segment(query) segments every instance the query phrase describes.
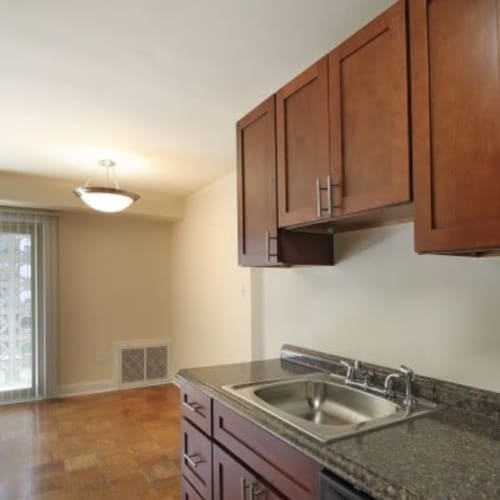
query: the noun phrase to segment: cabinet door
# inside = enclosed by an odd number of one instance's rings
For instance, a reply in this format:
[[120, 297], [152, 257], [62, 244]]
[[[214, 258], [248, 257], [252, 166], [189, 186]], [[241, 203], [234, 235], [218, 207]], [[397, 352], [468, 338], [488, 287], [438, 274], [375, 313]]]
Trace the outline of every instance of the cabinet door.
[[[278, 189], [279, 213], [279, 226], [282, 227], [315, 221], [329, 215], [326, 185], [330, 172], [329, 139], [328, 86], [328, 62], [326, 56], [297, 77], [278, 92], [276, 97], [277, 127]], [[318, 191], [318, 182], [323, 189]]]
[[217, 446], [214, 444], [213, 453], [213, 462], [214, 500], [223, 500], [227, 499], [236, 500], [248, 500], [252, 499], [267, 500], [273, 500], [283, 498], [276, 493], [270, 486], [260, 481], [246, 468]]
[[462, 252], [500, 248], [500, 31], [500, 0], [411, 0], [410, 5], [410, 30], [412, 87], [413, 159], [415, 199], [415, 230], [416, 252]]
[[331, 152], [333, 160], [333, 202], [335, 215], [342, 215], [409, 202], [411, 197], [410, 184], [409, 116], [407, 58], [406, 17], [405, 0], [400, 1], [335, 49], [329, 56], [331, 131]]
[[219, 402], [214, 400], [214, 421], [213, 437], [215, 441], [233, 453], [253, 471], [288, 499], [316, 500], [318, 495], [318, 483], [319, 465], [312, 460], [233, 411]]
[[196, 490], [205, 500], [211, 500], [212, 496], [212, 442], [187, 420], [182, 419], [182, 442], [181, 471], [183, 476]]
[[239, 265], [259, 266], [270, 265], [278, 263], [277, 254], [278, 250], [277, 245], [276, 150], [275, 113], [275, 101], [273, 96], [263, 103], [237, 123], [238, 185], [239, 241]]
[[238, 175], [238, 216], [239, 246], [239, 264], [243, 266], [319, 265], [333, 265], [333, 243], [331, 235], [294, 232], [283, 230], [278, 231], [277, 206], [276, 159], [275, 98], [271, 97], [237, 123]]

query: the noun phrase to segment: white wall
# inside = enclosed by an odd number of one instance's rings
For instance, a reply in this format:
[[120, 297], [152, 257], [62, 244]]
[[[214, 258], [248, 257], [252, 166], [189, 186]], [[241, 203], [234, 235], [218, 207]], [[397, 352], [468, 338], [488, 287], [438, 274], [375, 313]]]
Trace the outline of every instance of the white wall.
[[186, 201], [184, 219], [172, 225], [171, 241], [170, 302], [171, 327], [174, 339], [173, 354], [173, 365], [175, 370], [185, 367], [230, 363], [249, 360], [251, 355], [251, 322], [250, 271], [237, 266], [236, 178], [233, 172], [190, 196]]
[[418, 373], [500, 392], [500, 257], [478, 258], [439, 256], [419, 256], [413, 252], [413, 223], [339, 234], [336, 241], [337, 265], [331, 268], [300, 268], [253, 271], [255, 306], [254, 354], [256, 358], [278, 357], [280, 346], [285, 342], [395, 367], [402, 363], [412, 366]]

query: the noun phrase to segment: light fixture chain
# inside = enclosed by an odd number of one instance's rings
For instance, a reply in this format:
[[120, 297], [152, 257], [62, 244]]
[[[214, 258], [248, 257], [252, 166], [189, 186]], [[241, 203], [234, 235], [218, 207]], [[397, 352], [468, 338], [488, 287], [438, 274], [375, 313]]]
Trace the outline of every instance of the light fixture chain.
[[89, 177], [84, 185], [85, 187], [89, 187], [90, 184], [92, 180], [95, 176], [100, 167], [100, 165], [98, 165], [93, 171]]

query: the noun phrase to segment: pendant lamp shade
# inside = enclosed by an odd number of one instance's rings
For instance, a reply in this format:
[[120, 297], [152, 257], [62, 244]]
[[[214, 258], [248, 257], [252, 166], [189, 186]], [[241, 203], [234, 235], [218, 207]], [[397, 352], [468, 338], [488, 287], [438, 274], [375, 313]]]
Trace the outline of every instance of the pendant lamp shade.
[[106, 168], [106, 186], [100, 187], [92, 187], [89, 185], [95, 172], [83, 187], [78, 187], [72, 191], [77, 196], [89, 207], [99, 212], [111, 213], [123, 211], [140, 198], [138, 194], [120, 189], [118, 183], [114, 169], [115, 163], [110, 160], [101, 160], [99, 164], [98, 168]]

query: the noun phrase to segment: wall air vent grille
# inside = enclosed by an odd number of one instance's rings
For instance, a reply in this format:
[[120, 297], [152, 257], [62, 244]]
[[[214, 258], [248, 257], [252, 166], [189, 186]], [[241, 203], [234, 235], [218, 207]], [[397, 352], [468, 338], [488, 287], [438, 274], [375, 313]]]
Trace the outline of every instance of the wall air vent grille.
[[120, 385], [124, 386], [137, 387], [147, 385], [152, 385], [167, 382], [169, 375], [169, 346], [166, 344], [150, 345], [122, 345], [118, 346], [118, 357], [119, 379]]

